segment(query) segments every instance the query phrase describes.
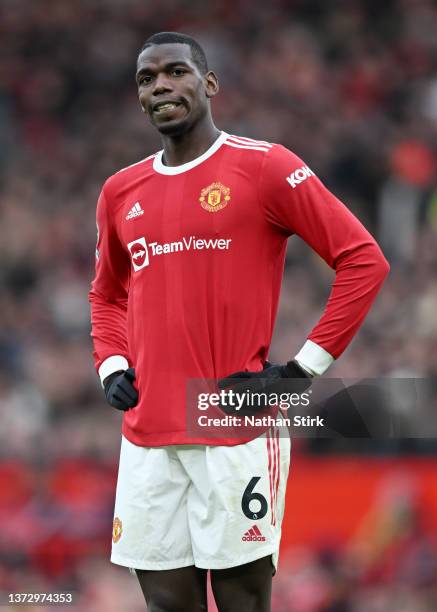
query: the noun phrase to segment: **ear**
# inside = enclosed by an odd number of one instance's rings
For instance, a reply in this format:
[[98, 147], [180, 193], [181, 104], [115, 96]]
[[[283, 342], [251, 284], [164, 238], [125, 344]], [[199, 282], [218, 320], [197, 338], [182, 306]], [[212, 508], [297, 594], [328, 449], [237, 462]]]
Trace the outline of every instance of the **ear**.
[[219, 86], [218, 79], [216, 75], [213, 71], [208, 71], [204, 76], [204, 80], [206, 96], [207, 98], [211, 98], [216, 95], [219, 91]]

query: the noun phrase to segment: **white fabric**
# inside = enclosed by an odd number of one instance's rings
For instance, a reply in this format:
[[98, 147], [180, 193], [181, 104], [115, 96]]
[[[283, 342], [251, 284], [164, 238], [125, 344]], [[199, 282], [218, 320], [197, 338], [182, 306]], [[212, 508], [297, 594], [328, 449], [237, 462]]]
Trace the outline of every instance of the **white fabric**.
[[[241, 565], [271, 554], [275, 569], [277, 564], [290, 455], [290, 440], [286, 427], [281, 434], [275, 426], [262, 436], [248, 443], [235, 446], [168, 446], [153, 448], [135, 446], [123, 437], [122, 441], [114, 516], [116, 536], [113, 540], [111, 562], [136, 569], [160, 570], [173, 569], [193, 565], [207, 569], [223, 569]], [[268, 504], [267, 513], [257, 520], [247, 517], [242, 511], [242, 496], [253, 476], [261, 477], [252, 490], [264, 496]], [[259, 512], [261, 503], [253, 499], [249, 507], [252, 512]], [[255, 527], [266, 540], [252, 539]]]
[[106, 377], [115, 372], [121, 370], [125, 370], [129, 368], [128, 360], [124, 357], [119, 355], [113, 355], [104, 360], [101, 365], [98, 372], [102, 385], [103, 387], [103, 382]]
[[334, 357], [322, 347], [308, 339], [295, 357], [296, 361], [313, 376], [325, 374], [324, 373], [334, 361]]

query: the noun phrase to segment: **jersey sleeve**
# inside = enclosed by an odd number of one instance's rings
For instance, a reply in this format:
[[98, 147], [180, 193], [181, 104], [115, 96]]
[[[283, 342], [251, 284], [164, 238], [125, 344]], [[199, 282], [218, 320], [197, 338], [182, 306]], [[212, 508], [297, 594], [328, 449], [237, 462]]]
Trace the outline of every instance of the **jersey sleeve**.
[[296, 356], [297, 360], [313, 374], [322, 374], [334, 359], [338, 358], [348, 345], [362, 323], [374, 300], [389, 270], [389, 266], [375, 240], [359, 221], [322, 183], [300, 158], [280, 145], [275, 145], [266, 155], [260, 179], [260, 195], [267, 221], [280, 232], [288, 235], [297, 234], [335, 270], [336, 276], [326, 307], [319, 321], [309, 335], [306, 344]]
[[96, 369], [102, 381], [110, 374], [115, 371], [128, 368], [130, 362], [128, 350], [127, 331], [127, 314], [128, 292], [130, 273], [130, 263], [127, 255], [120, 243], [114, 226], [108, 213], [108, 206], [107, 197], [103, 188], [98, 200], [96, 217], [97, 227], [97, 237], [95, 275], [89, 294], [89, 299], [91, 307], [91, 334], [93, 341], [93, 355]]

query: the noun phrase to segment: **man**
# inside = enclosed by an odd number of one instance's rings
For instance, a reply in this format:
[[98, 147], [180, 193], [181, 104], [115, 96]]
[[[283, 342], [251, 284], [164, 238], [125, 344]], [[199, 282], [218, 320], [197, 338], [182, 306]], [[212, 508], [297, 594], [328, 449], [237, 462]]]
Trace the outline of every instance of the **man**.
[[[212, 121], [210, 102], [219, 90], [216, 74], [209, 70], [203, 50], [194, 39], [182, 34], [162, 33], [150, 37], [138, 56], [136, 79], [141, 107], [162, 138], [163, 150], [115, 174], [105, 183], [97, 207], [98, 236], [96, 274], [90, 294], [95, 363], [110, 404], [125, 411], [114, 521], [112, 561], [135, 569], [150, 611], [206, 611], [206, 571], [211, 570], [212, 588], [220, 611], [269, 611], [272, 570], [276, 565], [289, 461], [289, 441], [272, 428], [254, 439], [187, 434], [186, 427], [186, 384], [189, 379], [220, 379], [236, 372], [235, 380], [246, 382], [261, 376], [271, 379], [319, 376], [343, 352], [362, 322], [389, 268], [374, 240], [353, 215], [322, 184], [304, 162], [282, 146], [220, 132]], [[287, 238], [295, 232], [336, 270], [336, 279], [324, 314], [296, 356], [283, 366], [272, 366], [266, 362], [277, 309]]]

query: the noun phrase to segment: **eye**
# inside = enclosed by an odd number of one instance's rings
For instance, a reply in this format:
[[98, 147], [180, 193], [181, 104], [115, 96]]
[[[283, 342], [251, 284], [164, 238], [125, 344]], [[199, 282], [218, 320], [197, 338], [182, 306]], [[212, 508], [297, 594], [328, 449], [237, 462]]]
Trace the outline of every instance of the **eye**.
[[150, 83], [152, 79], [153, 78], [149, 75], [141, 75], [138, 79], [138, 85], [146, 85]]
[[187, 71], [182, 68], [174, 68], [171, 73], [172, 75], [177, 76], [181, 76], [185, 74], [186, 72]]

